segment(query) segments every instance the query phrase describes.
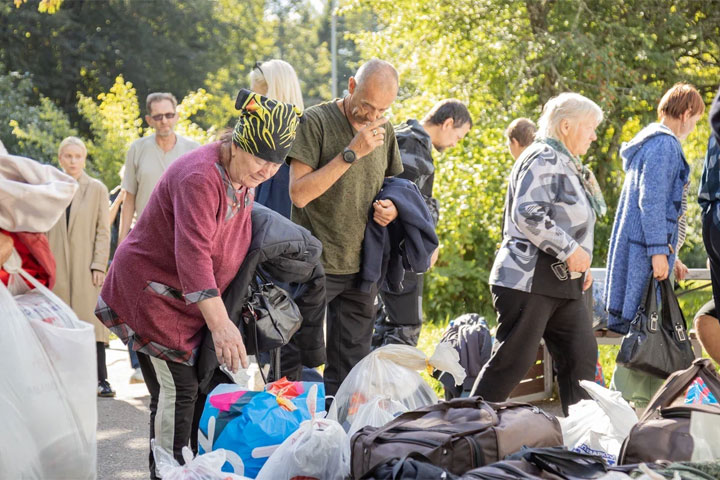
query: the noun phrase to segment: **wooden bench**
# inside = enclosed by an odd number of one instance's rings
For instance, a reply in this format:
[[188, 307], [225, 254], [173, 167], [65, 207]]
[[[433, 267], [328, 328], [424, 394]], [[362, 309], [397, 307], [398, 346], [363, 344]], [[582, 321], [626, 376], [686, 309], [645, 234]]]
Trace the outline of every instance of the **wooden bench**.
[[536, 362], [528, 371], [523, 379], [510, 394], [510, 399], [514, 401], [527, 402], [543, 400], [552, 397], [553, 381], [553, 370], [551, 357], [542, 340], [536, 356]]

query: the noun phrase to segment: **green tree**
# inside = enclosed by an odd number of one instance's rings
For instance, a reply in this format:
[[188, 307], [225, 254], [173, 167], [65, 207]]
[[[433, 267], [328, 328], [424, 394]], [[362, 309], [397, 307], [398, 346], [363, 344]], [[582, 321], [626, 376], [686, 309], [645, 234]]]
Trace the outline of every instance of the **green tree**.
[[68, 118], [49, 98], [36, 94], [32, 76], [28, 74], [5, 73], [0, 66], [0, 139], [11, 154], [24, 156], [48, 163], [55, 163], [57, 155], [57, 146], [64, 137], [71, 135], [77, 135], [77, 130], [72, 127]]
[[142, 124], [136, 91], [131, 82], [126, 82], [122, 76], [118, 76], [114, 84], [107, 93], [100, 93], [97, 97], [99, 103], [95, 103], [93, 99], [82, 94], [78, 93], [78, 110], [90, 127], [93, 139], [88, 146], [88, 154], [92, 162], [93, 169], [108, 188], [113, 188], [118, 182], [118, 173], [125, 160], [125, 155], [131, 142], [140, 137], [142, 130]]
[[[486, 281], [500, 235], [506, 178], [512, 163], [504, 147], [502, 132], [509, 121], [518, 116], [538, 117], [543, 104], [552, 96], [569, 89], [592, 98], [603, 108], [606, 118], [598, 130], [598, 139], [584, 160], [595, 170], [610, 206], [610, 213], [597, 224], [593, 266], [604, 266], [610, 230], [623, 177], [618, 151], [621, 142], [629, 140], [641, 127], [655, 119], [654, 108], [664, 91], [679, 79], [693, 82], [708, 99], [717, 86], [718, 72], [720, 12], [701, 1], [688, 0], [663, 3], [652, 0], [602, 0], [587, 2], [580, 0], [460, 0], [449, 2], [410, 0], [377, 1], [355, 0], [348, 5], [352, 11], [371, 12], [378, 19], [379, 31], [364, 31], [353, 36], [364, 59], [376, 56], [391, 61], [402, 75], [399, 105], [394, 110], [396, 119], [420, 115], [437, 99], [452, 96], [468, 101], [476, 126], [461, 146], [441, 156], [436, 191], [443, 205], [440, 225], [441, 255], [436, 267], [429, 273], [425, 295], [427, 311], [437, 318], [473, 310], [490, 311], [490, 298]], [[708, 136], [702, 127], [685, 145], [686, 155], [696, 166]], [[688, 238], [690, 244], [699, 245], [696, 229]]]
[[198, 0], [190, 1], [168, 0], [110, 0], [102, 1], [80, 0], [65, 0], [55, 15], [43, 15], [30, 8], [15, 8], [8, 2], [0, 3], [0, 27], [4, 33], [0, 38], [0, 59], [10, 71], [30, 72], [35, 75], [36, 86], [42, 94], [52, 99], [77, 121], [76, 92], [92, 97], [110, 89], [119, 73], [133, 83], [141, 100], [151, 91], [170, 91], [179, 98], [203, 85], [208, 73], [226, 67], [232, 69], [247, 62], [245, 58], [254, 56], [253, 49], [264, 29], [262, 18], [264, 0]]

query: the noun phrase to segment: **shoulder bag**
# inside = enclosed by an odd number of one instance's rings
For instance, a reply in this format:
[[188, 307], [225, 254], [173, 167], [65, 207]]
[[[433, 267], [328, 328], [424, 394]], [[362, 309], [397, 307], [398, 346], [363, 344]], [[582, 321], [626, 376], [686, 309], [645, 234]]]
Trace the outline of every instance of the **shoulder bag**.
[[[640, 305], [627, 335], [622, 339], [621, 348], [616, 359], [617, 364], [663, 378], [667, 377], [674, 372], [688, 368], [694, 360], [694, 355], [687, 331], [685, 320], [669, 279], [658, 282], [651, 276], [646, 291], [644, 300]], [[660, 284], [662, 305], [658, 309], [656, 294], [656, 283]]]

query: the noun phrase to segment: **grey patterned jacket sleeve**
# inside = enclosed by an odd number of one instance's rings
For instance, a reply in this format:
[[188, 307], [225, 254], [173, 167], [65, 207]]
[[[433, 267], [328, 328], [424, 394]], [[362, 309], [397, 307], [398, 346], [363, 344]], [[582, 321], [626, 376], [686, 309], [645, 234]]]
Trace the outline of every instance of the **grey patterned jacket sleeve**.
[[562, 152], [557, 151], [545, 143], [535, 142], [518, 158], [511, 173], [506, 198], [503, 239], [490, 275], [489, 284], [532, 292], [532, 282], [539, 249], [561, 261], [566, 260], [579, 244], [592, 256], [595, 217], [579, 178], [575, 171], [570, 158]]

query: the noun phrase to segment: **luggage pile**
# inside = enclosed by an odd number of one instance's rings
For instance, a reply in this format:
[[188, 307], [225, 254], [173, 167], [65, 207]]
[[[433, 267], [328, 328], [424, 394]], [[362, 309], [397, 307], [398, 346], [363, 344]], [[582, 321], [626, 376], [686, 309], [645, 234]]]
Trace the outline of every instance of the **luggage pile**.
[[694, 480], [720, 478], [720, 379], [709, 360], [697, 359], [689, 369], [672, 374], [639, 419], [619, 394], [590, 381], [581, 382], [592, 398], [572, 406], [568, 418], [558, 419], [532, 404], [516, 402], [487, 402], [479, 397], [460, 397], [441, 402], [417, 371], [430, 368], [450, 373], [455, 385], [461, 386], [464, 380], [457, 350], [443, 343], [429, 359], [416, 348], [403, 345], [389, 345], [377, 349], [356, 365], [342, 384], [326, 418], [316, 407], [324, 404], [323, 383], [277, 381], [268, 385], [265, 392], [244, 392], [238, 386], [219, 385], [208, 398], [200, 429], [200, 443], [205, 451], [226, 448], [224, 471], [259, 479], [442, 479], [595, 479], [618, 480], [636, 478], [647, 480], [666, 478]]

